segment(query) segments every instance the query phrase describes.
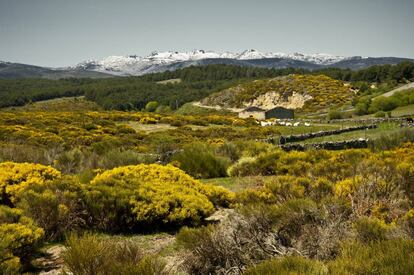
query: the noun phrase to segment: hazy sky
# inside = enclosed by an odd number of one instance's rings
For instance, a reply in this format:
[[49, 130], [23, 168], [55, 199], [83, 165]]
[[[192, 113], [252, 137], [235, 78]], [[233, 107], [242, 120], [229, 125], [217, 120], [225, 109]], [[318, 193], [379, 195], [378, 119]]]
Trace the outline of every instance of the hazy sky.
[[241, 51], [247, 49], [256, 49], [262, 51], [315, 53], [319, 52], [343, 55], [414, 57], [414, 0], [271, 0], [140, 0], [0, 0], [0, 60], [48, 66], [61, 66], [72, 65], [89, 58], [100, 58], [110, 55], [126, 55], [131, 54], [146, 55], [153, 51], [186, 51], [195, 49], [233, 51]]

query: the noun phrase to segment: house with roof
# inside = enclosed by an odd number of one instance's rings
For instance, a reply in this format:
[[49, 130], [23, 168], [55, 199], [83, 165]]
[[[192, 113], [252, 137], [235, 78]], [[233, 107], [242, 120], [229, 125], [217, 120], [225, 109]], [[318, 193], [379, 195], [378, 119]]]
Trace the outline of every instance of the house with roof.
[[252, 106], [245, 109], [237, 115], [241, 118], [254, 118], [258, 120], [264, 120], [272, 118], [281, 119], [293, 119], [294, 117], [294, 111], [293, 109], [289, 109], [282, 107], [276, 107], [269, 110], [265, 110], [258, 107], [256, 107]]

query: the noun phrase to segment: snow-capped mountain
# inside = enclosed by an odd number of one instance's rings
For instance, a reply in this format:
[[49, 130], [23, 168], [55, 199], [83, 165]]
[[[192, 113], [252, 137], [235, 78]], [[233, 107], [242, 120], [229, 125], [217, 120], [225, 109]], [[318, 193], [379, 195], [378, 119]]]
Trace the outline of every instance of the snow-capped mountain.
[[123, 56], [111, 56], [98, 60], [91, 60], [85, 61], [75, 66], [60, 68], [52, 68], [9, 62], [0, 61], [0, 79], [21, 78], [35, 77], [38, 78], [50, 78], [54, 79], [72, 77], [100, 78], [118, 76], [136, 76], [151, 73], [161, 72], [169, 70], [171, 71], [191, 66], [201, 66], [219, 64], [233, 65], [238, 66], [251, 67], [274, 68], [278, 69], [285, 68], [300, 68], [310, 70], [316, 70], [331, 67], [356, 70], [366, 68], [374, 65], [395, 64], [405, 61], [414, 62], [414, 59], [394, 57], [362, 57], [358, 56], [348, 57], [327, 54], [277, 53], [265, 53], [255, 50], [247, 50], [239, 53], [227, 52], [221, 52], [198, 50], [187, 52], [154, 52], [147, 56], [142, 57], [137, 55]]
[[[308, 54], [294, 53], [290, 54], [280, 53], [265, 53], [255, 50], [247, 50], [240, 53], [207, 51], [201, 50], [195, 50], [188, 52], [154, 52], [147, 56], [141, 57], [136, 55], [124, 56], [111, 56], [98, 60], [89, 60], [79, 64], [74, 68], [108, 73], [116, 75], [141, 75], [147, 73], [162, 71], [176, 67], [183, 67], [191, 65], [202, 65], [204, 60], [216, 60], [216, 63], [226, 63], [225, 60], [245, 61], [247, 62], [240, 62], [240, 65], [254, 65], [252, 60], [273, 59], [278, 59], [308, 62], [312, 65], [330, 65], [347, 59], [347, 57], [324, 54]], [[177, 65], [184, 62], [185, 64]]]

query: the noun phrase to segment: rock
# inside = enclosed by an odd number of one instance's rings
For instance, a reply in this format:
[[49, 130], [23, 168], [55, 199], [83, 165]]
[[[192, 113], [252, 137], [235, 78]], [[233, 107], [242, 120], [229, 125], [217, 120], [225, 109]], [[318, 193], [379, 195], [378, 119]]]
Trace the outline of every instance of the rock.
[[[62, 258], [62, 254], [66, 249], [66, 247], [62, 245], [53, 245], [42, 250], [43, 256], [35, 259], [32, 263], [37, 269], [42, 270], [38, 273], [41, 275], [53, 275], [62, 274], [63, 270], [64, 263]], [[70, 274], [68, 271], [66, 274]]]
[[231, 219], [229, 218], [236, 215], [236, 213], [234, 209], [220, 209], [218, 210], [210, 216], [205, 219], [207, 222], [214, 223], [219, 223], [226, 222], [224, 221]]

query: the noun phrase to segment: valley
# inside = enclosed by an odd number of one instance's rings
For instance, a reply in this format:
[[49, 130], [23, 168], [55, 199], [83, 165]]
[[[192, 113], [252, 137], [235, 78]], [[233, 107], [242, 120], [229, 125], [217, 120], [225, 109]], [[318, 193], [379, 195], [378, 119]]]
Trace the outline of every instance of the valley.
[[[296, 271], [288, 274], [363, 274], [367, 269], [387, 272], [392, 261], [392, 274], [401, 274], [412, 269], [414, 184], [414, 126], [411, 121], [412, 91], [396, 92], [386, 98], [387, 93], [414, 80], [414, 64], [403, 63], [396, 65], [385, 65], [354, 71], [336, 68], [313, 71], [298, 69], [272, 69], [223, 65], [197, 66], [134, 77], [49, 79], [0, 79], [0, 235], [0, 271], [6, 274], [181, 274], [272, 274], [273, 270]], [[285, 119], [274, 117], [259, 121], [252, 117], [240, 118], [238, 113], [248, 107], [258, 107], [264, 111], [281, 106], [294, 111], [294, 118]], [[309, 145], [359, 141], [364, 147], [344, 147], [331, 150]], [[280, 144], [282, 137], [318, 133], [318, 137]], [[285, 144], [303, 146], [304, 150], [286, 150]], [[363, 127], [341, 133], [336, 131], [356, 126]], [[329, 130], [329, 135], [319, 134]]]

